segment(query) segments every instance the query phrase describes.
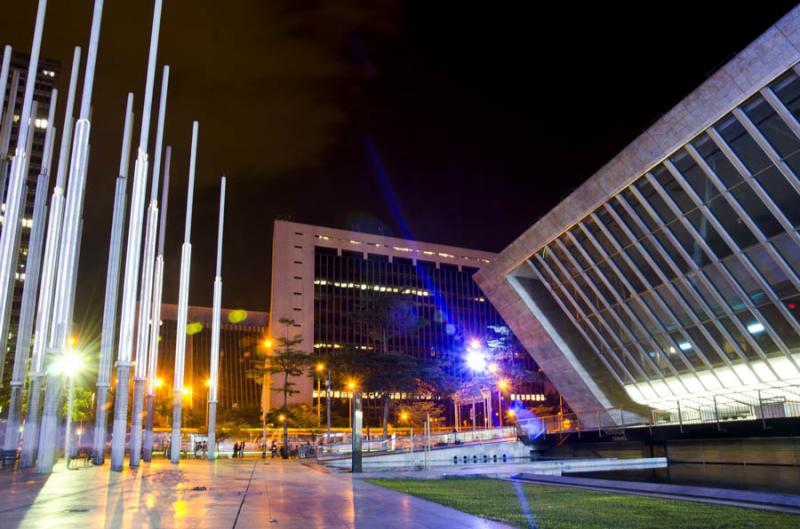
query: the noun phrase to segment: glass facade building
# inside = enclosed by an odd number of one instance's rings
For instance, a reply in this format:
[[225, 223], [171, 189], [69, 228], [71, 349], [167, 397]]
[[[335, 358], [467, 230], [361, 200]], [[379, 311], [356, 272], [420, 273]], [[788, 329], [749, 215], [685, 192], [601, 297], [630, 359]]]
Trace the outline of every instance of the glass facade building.
[[[479, 279], [493, 304], [508, 305], [515, 332], [526, 326], [544, 330], [545, 339], [531, 334], [529, 344], [556, 344], [585, 388], [573, 391], [574, 399], [593, 393], [584, 406], [636, 408], [636, 404], [671, 410], [679, 400], [700, 405], [724, 402], [758, 401], [764, 390], [773, 398], [797, 396], [800, 382], [800, 105], [797, 44], [791, 41], [798, 17], [794, 10], [652, 127], [545, 218], [499, 255], [503, 263]], [[632, 403], [612, 396], [614, 385], [623, 388]], [[542, 361], [545, 372], [559, 385]], [[515, 297], [500, 282], [506, 282]]]

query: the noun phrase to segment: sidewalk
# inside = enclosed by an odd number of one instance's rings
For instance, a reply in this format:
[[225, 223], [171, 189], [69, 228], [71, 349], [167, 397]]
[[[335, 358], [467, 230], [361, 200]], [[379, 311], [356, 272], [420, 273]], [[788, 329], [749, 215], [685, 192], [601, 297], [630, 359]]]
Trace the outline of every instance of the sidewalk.
[[183, 461], [177, 468], [161, 459], [132, 472], [111, 473], [108, 466], [66, 471], [60, 463], [58, 471], [47, 477], [25, 472], [0, 472], [0, 529], [85, 529], [105, 527], [124, 528], [258, 528], [392, 529], [421, 528], [428, 529], [463, 528], [500, 529], [508, 526], [473, 516], [417, 498], [387, 490], [353, 478], [348, 474], [324, 473], [294, 462], [249, 460], [236, 461], [222, 460], [214, 464], [203, 461]]

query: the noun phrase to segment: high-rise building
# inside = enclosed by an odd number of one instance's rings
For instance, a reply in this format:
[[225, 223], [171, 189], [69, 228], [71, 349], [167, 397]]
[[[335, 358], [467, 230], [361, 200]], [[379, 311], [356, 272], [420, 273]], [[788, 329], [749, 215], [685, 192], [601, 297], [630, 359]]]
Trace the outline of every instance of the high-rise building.
[[[40, 58], [34, 93], [34, 101], [38, 104], [34, 118], [32, 152], [28, 154], [30, 160], [24, 206], [22, 210], [22, 228], [20, 236], [20, 250], [16, 266], [16, 283], [13, 293], [13, 302], [10, 316], [9, 337], [6, 345], [5, 366], [3, 373], [3, 383], [10, 381], [13, 355], [25, 274], [25, 264], [32, 221], [36, 185], [41, 167], [51, 95], [59, 80], [60, 62]], [[11, 130], [8, 151], [0, 162], [0, 182], [2, 186], [0, 207], [4, 212], [11, 158], [17, 145], [19, 122], [30, 58], [28, 54], [13, 51], [5, 93], [3, 95], [3, 116], [12, 107], [8, 104], [13, 103], [13, 112], [10, 116]], [[15, 93], [13, 83], [15, 72], [19, 72]]]
[[[268, 314], [264, 312], [248, 311], [241, 309], [222, 309], [221, 314], [218, 405], [220, 412], [231, 410], [257, 410], [260, 406], [261, 388], [247, 375], [257, 355], [257, 348], [262, 346], [267, 333]], [[203, 410], [207, 401], [207, 381], [210, 375], [210, 364], [212, 308], [189, 306], [188, 315], [184, 386], [186, 390], [187, 407]], [[173, 386], [175, 349], [177, 337], [177, 321], [178, 305], [163, 303], [162, 307], [157, 376], [161, 381], [157, 392], [171, 393]]]
[[653, 417], [676, 422], [800, 415], [800, 103], [800, 7], [794, 9], [720, 69], [478, 272], [475, 280], [585, 425], [646, 421]]
[[[303, 340], [299, 348], [318, 353], [340, 350], [384, 350], [428, 359], [437, 358], [449, 362], [464, 362], [465, 351], [474, 339], [490, 348], [497, 341], [505, 340], [514, 347], [518, 344], [501, 318], [472, 279], [473, 275], [496, 259], [493, 253], [358, 232], [276, 220], [273, 239], [270, 332], [276, 346], [276, 337], [300, 335]], [[544, 400], [544, 380], [513, 389], [513, 398], [527, 404], [537, 404]], [[295, 382], [299, 391], [291, 401], [309, 403], [316, 393], [311, 377], [300, 377]], [[538, 368], [519, 345], [518, 360], [533, 372]], [[270, 401], [273, 408], [283, 397], [276, 389], [283, 383], [275, 376]], [[392, 314], [389, 323], [369, 320], [380, 312]], [[288, 327], [278, 321], [285, 318], [295, 322]], [[338, 396], [344, 388], [331, 388]], [[402, 395], [412, 400], [415, 395]]]

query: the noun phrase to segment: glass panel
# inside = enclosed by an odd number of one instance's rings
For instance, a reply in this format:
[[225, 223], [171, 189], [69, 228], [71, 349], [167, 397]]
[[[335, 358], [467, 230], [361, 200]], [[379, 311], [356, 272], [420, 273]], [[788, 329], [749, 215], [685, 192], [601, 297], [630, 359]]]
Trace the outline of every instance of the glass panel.
[[587, 272], [587, 274], [594, 283], [597, 288], [598, 289], [608, 305], [612, 305], [615, 301], [613, 295], [610, 291], [605, 285], [600, 278], [598, 273], [596, 269], [592, 269]]
[[696, 208], [693, 202], [673, 176], [664, 166], [658, 166], [651, 172], [657, 181], [676, 204], [682, 212], [686, 212]]
[[648, 238], [640, 241], [642, 248], [653, 261], [662, 273], [666, 276], [669, 281], [675, 278], [675, 274], [673, 269], [662, 256], [652, 241]]
[[576, 247], [570, 237], [563, 237], [560, 239], [567, 249], [568, 253], [577, 261], [582, 270], [585, 270], [593, 265], [587, 261]]
[[794, 317], [796, 321], [800, 322], [800, 296], [793, 296], [784, 300], [785, 305], [790, 313]]
[[738, 284], [747, 294], [752, 302], [756, 304], [767, 302], [768, 299], [754, 277], [755, 273], [749, 263], [743, 262], [739, 258], [732, 256], [723, 261], [724, 266], [733, 276]]
[[751, 173], [755, 174], [767, 167], [771, 163], [765, 153], [759, 148], [757, 144], [746, 132], [740, 123], [731, 114], [718, 122], [714, 127], [741, 160]]
[[621, 256], [618, 254], [612, 257], [612, 260], [617, 267], [622, 277], [627, 280], [635, 291], [640, 293], [644, 291], [645, 287], [633, 270], [630, 268]]
[[612, 269], [607, 262], [602, 262], [597, 268], [599, 272], [603, 275], [611, 286], [617, 293], [620, 299], [626, 299], [630, 296], [628, 289], [619, 279], [616, 273]]
[[704, 327], [706, 331], [712, 338], [728, 359], [732, 361], [739, 360], [740, 358], [734, 347], [727, 338], [726, 339], [716, 326], [710, 323], [705, 323]]
[[585, 226], [593, 236], [594, 240], [589, 243], [594, 242], [600, 245], [607, 255], [612, 255], [616, 253], [616, 249], [614, 247], [607, 239], [601, 231], [599, 227], [591, 220], [587, 220], [584, 224]]
[[797, 118], [800, 116], [800, 80], [794, 72], [789, 71], [772, 83], [771, 88], [792, 114]]
[[718, 197], [710, 202], [710, 209], [714, 216], [717, 220], [740, 248], [744, 248], [757, 243], [757, 239], [741, 220], [737, 214], [727, 201], [722, 197]]
[[626, 249], [626, 254], [645, 278], [651, 287], [655, 287], [661, 284], [662, 282], [659, 276], [651, 267], [636, 247], [632, 246]]
[[[790, 326], [788, 322], [773, 305], [770, 304], [759, 307], [759, 311], [768, 324], [787, 347], [791, 349], [800, 347], [800, 335]], [[767, 335], [766, 329], [758, 321], [754, 320], [742, 321], [749, 333], [757, 339], [760, 344], [762, 335]], [[771, 352], [766, 350], [764, 351], [768, 354], [780, 354], [777, 348]]]
[[641, 205], [633, 194], [627, 189], [622, 192], [622, 196], [642, 221], [643, 221], [650, 231], [654, 231], [660, 228], [661, 226], [659, 219], [652, 218], [647, 212], [645, 208]]
[[634, 184], [643, 196], [658, 214], [659, 218], [663, 223], [667, 223], [674, 219], [675, 215], [669, 207], [663, 201], [652, 186], [645, 179], [641, 179]]
[[[695, 369], [703, 369], [705, 365], [699, 356], [695, 347], [685, 335], [681, 333], [671, 333], [670, 336], [675, 344], [676, 342], [680, 351], [679, 354], [674, 345], [670, 345], [669, 353], [675, 353], [676, 357], [682, 354]], [[673, 364], [683, 363], [682, 360], [674, 359]]]
[[751, 259], [752, 263], [765, 279], [776, 293], [778, 297], [784, 297], [794, 295], [797, 291], [783, 270], [767, 249], [760, 245], [756, 245], [746, 251], [747, 256]]
[[731, 254], [732, 250], [719, 234], [705, 215], [696, 210], [687, 215], [687, 218], [691, 223], [699, 235], [708, 246], [713, 251], [717, 258], [721, 258]]
[[591, 258], [594, 265], [600, 262], [604, 259], [588, 239], [583, 230], [578, 227], [571, 229], [570, 231], [580, 246]]
[[694, 275], [686, 276], [689, 282], [697, 292], [699, 296], [706, 301], [717, 317], [719, 317], [725, 314], [724, 307], [720, 306], [716, 295], [709, 289], [714, 287], [713, 282], [710, 287], [707, 287], [705, 281], [701, 280], [699, 276], [692, 274]]
[[731, 190], [731, 194], [738, 203], [755, 223], [766, 237], [770, 237], [782, 231], [782, 227], [772, 214], [764, 203], [747, 184], [742, 183]]
[[[742, 335], [738, 328], [728, 317], [718, 319], [725, 328], [734, 338], [748, 359], [754, 359], [761, 357]], [[764, 332], [762, 337], [754, 340], [763, 351], [772, 351], [776, 349], [774, 344]], [[736, 314], [737, 321], [741, 321], [744, 319], [751, 321], [755, 320], [748, 311]]]
[[[699, 320], [702, 321], [709, 319], [708, 315], [697, 300], [697, 296], [692, 288], [691, 290], [683, 281], [676, 281], [672, 283], [685, 303], [694, 313]], [[705, 299], [705, 300], [709, 305], [713, 305], [713, 300]]]
[[658, 231], [654, 233], [655, 239], [661, 247], [671, 258], [680, 271], [684, 273], [688, 272], [691, 268], [679, 251], [675, 247], [668, 236], [663, 231]]
[[693, 144], [705, 161], [720, 179], [727, 187], [731, 187], [742, 181], [743, 177], [734, 167], [724, 154], [720, 150], [707, 134], [702, 134], [693, 143]]
[[602, 209], [597, 211], [597, 217], [604, 226], [611, 234], [619, 246], [624, 247], [632, 243], [611, 215], [604, 209]]
[[692, 321], [690, 316], [682, 304], [680, 298], [673, 295], [672, 291], [663, 285], [656, 289], [656, 292], [659, 298], [668, 306], [672, 316], [673, 315], [678, 318], [679, 323], [684, 326], [691, 325]]
[[[725, 364], [724, 360], [720, 355], [716, 348], [706, 338], [702, 331], [694, 325], [686, 328], [687, 333], [695, 343], [700, 352], [713, 366], [717, 366]], [[715, 341], [715, 345], [719, 347], [718, 343]]]
[[619, 201], [616, 200], [612, 200], [608, 203], [627, 228], [632, 232], [633, 236], [637, 239], [644, 238], [645, 234], [640, 228], [638, 224], [628, 213]]
[[771, 239], [771, 240], [778, 250], [781, 255], [793, 266], [795, 270], [800, 270], [800, 249], [791, 237], [785, 232], [784, 232]]
[[797, 207], [798, 202], [798, 195], [783, 176], [774, 166], [754, 177], [763, 186], [769, 196], [792, 224], [796, 228], [800, 223], [800, 208]]
[[732, 310], [742, 310], [744, 307], [742, 300], [730, 285], [723, 273], [718, 270], [717, 265], [709, 265], [703, 270], [716, 291], [720, 294], [727, 304]]
[[783, 121], [779, 117], [768, 103], [760, 95], [756, 95], [742, 106], [743, 110], [767, 139], [767, 140], [783, 159], [799, 149], [800, 149], [800, 140], [794, 135]]
[[668, 226], [671, 232], [675, 237], [686, 252], [699, 268], [710, 262], [709, 258], [700, 245], [680, 222], [676, 221]]

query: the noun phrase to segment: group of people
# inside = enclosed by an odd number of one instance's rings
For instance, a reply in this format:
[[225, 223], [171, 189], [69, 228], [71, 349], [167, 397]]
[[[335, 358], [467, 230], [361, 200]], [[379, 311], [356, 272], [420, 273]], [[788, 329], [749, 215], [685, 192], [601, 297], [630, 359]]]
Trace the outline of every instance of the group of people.
[[245, 442], [243, 441], [241, 442], [235, 442], [233, 446], [233, 458], [242, 458], [244, 457], [245, 447]]
[[208, 452], [208, 441], [196, 441], [194, 444], [194, 457], [206, 456]]

